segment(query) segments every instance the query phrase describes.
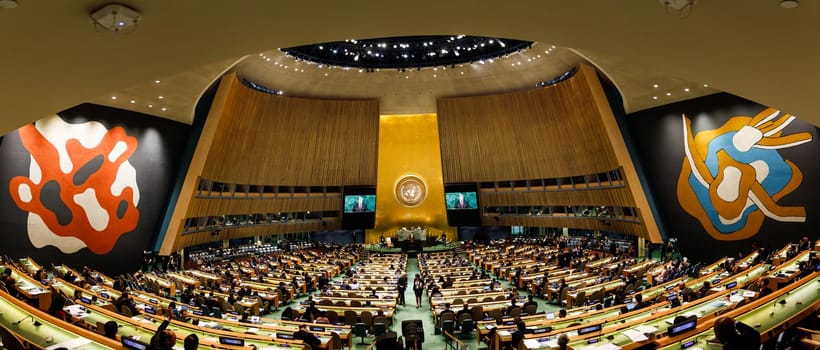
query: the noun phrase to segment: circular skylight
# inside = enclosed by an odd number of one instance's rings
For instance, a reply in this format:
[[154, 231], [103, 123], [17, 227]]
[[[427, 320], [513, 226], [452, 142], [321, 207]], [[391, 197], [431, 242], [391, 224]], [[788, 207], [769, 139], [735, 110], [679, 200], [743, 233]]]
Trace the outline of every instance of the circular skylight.
[[474, 63], [493, 59], [528, 49], [534, 42], [502, 38], [455, 35], [440, 35], [438, 36], [411, 36], [338, 41], [306, 45], [281, 49], [284, 53], [297, 59], [321, 65], [358, 68], [370, 71], [378, 69], [418, 69], [426, 67], [449, 66], [467, 63]]

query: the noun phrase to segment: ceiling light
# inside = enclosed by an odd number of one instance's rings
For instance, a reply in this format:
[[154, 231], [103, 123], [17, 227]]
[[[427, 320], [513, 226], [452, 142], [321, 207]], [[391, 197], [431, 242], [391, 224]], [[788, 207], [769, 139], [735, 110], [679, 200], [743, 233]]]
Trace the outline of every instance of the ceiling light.
[[116, 100], [118, 98], [115, 96], [111, 96], [112, 101], [113, 100]]
[[688, 88], [684, 88], [685, 93], [686, 92], [689, 92], [691, 90]]
[[657, 84], [653, 84], [653, 88], [657, 88], [660, 86]]
[[130, 103], [134, 104], [135, 102], [135, 100], [130, 100]]
[[667, 92], [666, 95], [667, 96], [671, 96], [671, 92]]
[[148, 107], [151, 108], [154, 106], [151, 104], [149, 104]]
[[18, 5], [17, 1], [15, 0], [0, 0], [0, 8], [11, 9], [16, 8]]
[[780, 2], [780, 6], [783, 8], [790, 9], [795, 8], [799, 5], [799, 1], [797, 0], [783, 0]]
[[707, 88], [710, 86], [707, 84], [703, 84], [703, 87]]
[[656, 100], [659, 98], [656, 96], [652, 96], [652, 99]]
[[161, 95], [157, 97], [160, 99], [164, 99], [164, 96]]
[[164, 107], [160, 109], [163, 111], [166, 111], [168, 109]]
[[681, 18], [685, 18], [689, 16], [692, 12], [693, 8], [696, 4], [696, 0], [659, 0], [664, 7], [667, 14]]
[[162, 81], [158, 80], [153, 81], [157, 84], [158, 84]]
[[90, 13], [90, 16], [94, 25], [97, 30], [104, 29], [115, 33], [128, 32], [133, 31], [137, 24], [141, 18], [141, 14], [134, 9], [118, 4], [108, 4]]

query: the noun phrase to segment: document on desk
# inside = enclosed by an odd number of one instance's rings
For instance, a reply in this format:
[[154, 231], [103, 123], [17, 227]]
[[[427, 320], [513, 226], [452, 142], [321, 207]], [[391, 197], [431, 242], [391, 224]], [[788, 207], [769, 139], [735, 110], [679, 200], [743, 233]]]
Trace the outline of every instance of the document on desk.
[[84, 318], [88, 316], [83, 306], [74, 304], [76, 305], [70, 305], [64, 308], [65, 311], [68, 311], [71, 316], [77, 318]]
[[649, 326], [644, 325], [640, 325], [634, 328], [636, 330], [643, 333], [655, 333], [659, 330], [657, 328]]
[[544, 347], [551, 348], [559, 346], [556, 340], [549, 340], [542, 342], [540, 342], [538, 338], [534, 338], [530, 339], [525, 339], [524, 342], [525, 346], [529, 349], [535, 349]]
[[46, 350], [54, 350], [59, 348], [74, 349], [91, 343], [91, 340], [81, 337], [79, 337], [74, 339], [59, 343], [46, 348]]
[[644, 333], [634, 329], [631, 329], [624, 331], [623, 334], [628, 337], [631, 341], [636, 342], [638, 342], [643, 341], [648, 339], [644, 334]]
[[592, 345], [588, 346], [579, 348], [579, 350], [620, 350], [621, 348], [615, 344], [611, 344], [607, 343], [608, 344]]

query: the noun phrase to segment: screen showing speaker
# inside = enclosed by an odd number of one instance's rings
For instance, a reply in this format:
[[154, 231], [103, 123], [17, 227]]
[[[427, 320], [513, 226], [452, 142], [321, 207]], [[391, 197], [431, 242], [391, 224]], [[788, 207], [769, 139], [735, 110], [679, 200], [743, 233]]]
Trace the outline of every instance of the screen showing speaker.
[[375, 186], [346, 186], [343, 191], [342, 229], [346, 229], [350, 230], [357, 229], [372, 229], [375, 224], [376, 196], [376, 190]]
[[477, 184], [473, 183], [463, 183], [459, 184], [445, 184], [445, 204], [447, 211], [448, 226], [480, 226], [481, 224], [479, 209], [478, 190]]

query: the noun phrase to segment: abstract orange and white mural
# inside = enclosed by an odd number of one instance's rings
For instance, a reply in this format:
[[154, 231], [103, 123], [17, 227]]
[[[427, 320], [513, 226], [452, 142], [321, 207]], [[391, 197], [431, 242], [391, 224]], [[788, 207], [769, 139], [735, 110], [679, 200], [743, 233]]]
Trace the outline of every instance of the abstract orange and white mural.
[[120, 237], [134, 230], [138, 225], [140, 214], [138, 208], [140, 193], [137, 183], [137, 171], [128, 160], [138, 148], [137, 138], [127, 135], [125, 129], [119, 126], [108, 129], [101, 122], [91, 121], [76, 124], [68, 123], [56, 115], [28, 125], [18, 130], [23, 147], [30, 153], [31, 160], [27, 175], [13, 177], [9, 183], [9, 192], [16, 205], [28, 213], [27, 232], [32, 245], [38, 249], [50, 244], [68, 255], [86, 247], [95, 254], [105, 254], [110, 252]]

